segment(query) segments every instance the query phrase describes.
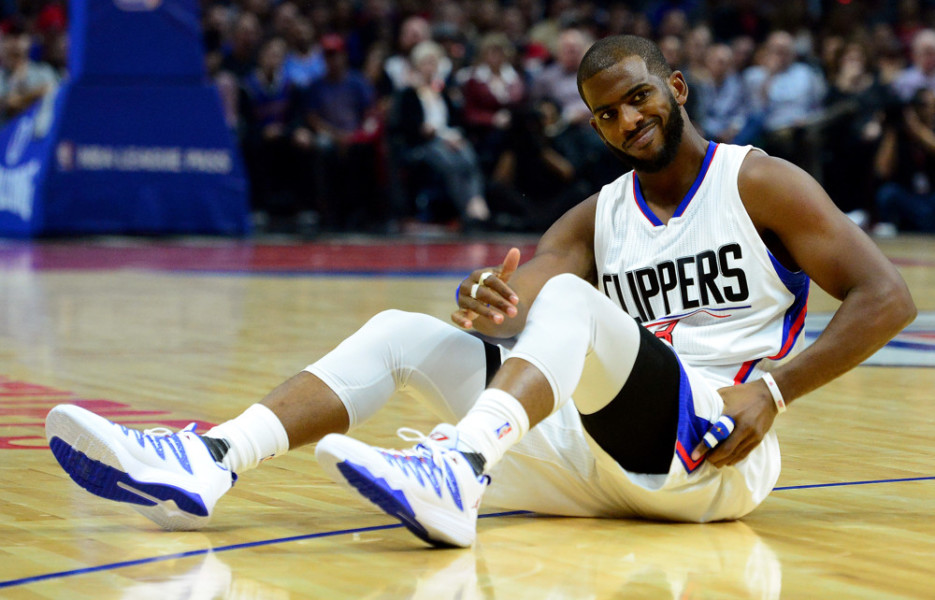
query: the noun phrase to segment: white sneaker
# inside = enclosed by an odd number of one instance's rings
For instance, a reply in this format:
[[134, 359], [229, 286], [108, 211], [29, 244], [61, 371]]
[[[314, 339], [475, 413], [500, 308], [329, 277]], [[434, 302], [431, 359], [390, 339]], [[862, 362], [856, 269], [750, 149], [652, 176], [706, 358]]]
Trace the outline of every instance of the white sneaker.
[[491, 478], [485, 475], [478, 476], [466, 457], [453, 447], [457, 436], [452, 425], [440, 425], [428, 438], [411, 429], [403, 428], [397, 432], [403, 440], [419, 442], [413, 449], [400, 451], [377, 448], [341, 434], [328, 434], [317, 444], [316, 457], [325, 471], [334, 481], [348, 486], [400, 521], [416, 536], [432, 545], [467, 547], [473, 544], [476, 537], [476, 521], [481, 498]]
[[237, 476], [215, 461], [201, 437], [194, 433], [194, 423], [176, 434], [164, 428], [142, 431], [121, 426], [75, 405], [58, 405], [46, 417], [46, 434], [51, 450], [60, 464], [76, 483], [96, 496], [131, 504], [133, 508], [167, 530], [188, 530], [200, 528], [208, 522], [216, 502], [233, 484]]

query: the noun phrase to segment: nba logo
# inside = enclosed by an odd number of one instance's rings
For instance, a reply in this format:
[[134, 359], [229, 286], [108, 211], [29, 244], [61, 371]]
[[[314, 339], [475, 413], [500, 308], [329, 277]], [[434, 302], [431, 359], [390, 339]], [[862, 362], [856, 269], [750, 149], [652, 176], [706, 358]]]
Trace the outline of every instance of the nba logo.
[[511, 423], [507, 422], [502, 425], [498, 427], [496, 431], [497, 439], [501, 439], [512, 431]]

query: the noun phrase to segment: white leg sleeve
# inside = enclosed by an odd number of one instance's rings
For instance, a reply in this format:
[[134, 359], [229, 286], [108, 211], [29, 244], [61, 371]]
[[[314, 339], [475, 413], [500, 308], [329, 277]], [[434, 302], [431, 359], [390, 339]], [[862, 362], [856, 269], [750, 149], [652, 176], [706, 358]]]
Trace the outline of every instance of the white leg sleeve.
[[552, 278], [545, 284], [529, 311], [526, 325], [510, 355], [528, 361], [541, 371], [551, 385], [554, 395], [553, 413], [574, 395], [576, 408], [583, 414], [591, 414], [601, 409], [615, 397], [628, 378], [640, 346], [639, 325], [627, 314], [587, 282], [571, 274], [563, 274]]
[[323, 380], [338, 396], [347, 408], [352, 428], [368, 419], [396, 393], [425, 402], [443, 420], [454, 423], [467, 413], [486, 384], [486, 359], [483, 341], [432, 316], [395, 310], [388, 310], [376, 315], [361, 328], [321, 359], [304, 369]]

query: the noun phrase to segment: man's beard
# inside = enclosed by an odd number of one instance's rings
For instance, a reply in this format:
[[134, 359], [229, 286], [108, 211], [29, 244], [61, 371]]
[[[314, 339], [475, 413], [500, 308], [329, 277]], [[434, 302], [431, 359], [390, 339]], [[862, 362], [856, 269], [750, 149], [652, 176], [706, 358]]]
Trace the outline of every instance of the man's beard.
[[670, 117], [664, 129], [664, 143], [663, 148], [659, 155], [651, 159], [642, 159], [636, 158], [613, 146], [605, 141], [605, 144], [612, 153], [627, 166], [639, 172], [650, 173], [658, 172], [669, 165], [674, 159], [681, 141], [684, 124], [684, 120], [681, 113], [680, 107], [670, 91]]

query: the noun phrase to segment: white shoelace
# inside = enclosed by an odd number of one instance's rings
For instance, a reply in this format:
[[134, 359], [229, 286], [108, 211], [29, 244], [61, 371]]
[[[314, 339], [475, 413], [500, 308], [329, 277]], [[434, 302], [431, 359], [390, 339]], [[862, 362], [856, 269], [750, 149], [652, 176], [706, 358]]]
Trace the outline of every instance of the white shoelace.
[[175, 432], [168, 428], [164, 427], [159, 427], [143, 430], [142, 432], [144, 436], [170, 436], [176, 433], [180, 434], [188, 432], [194, 432], [197, 425], [197, 423], [193, 422], [177, 432]]

